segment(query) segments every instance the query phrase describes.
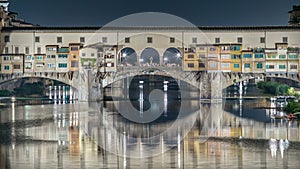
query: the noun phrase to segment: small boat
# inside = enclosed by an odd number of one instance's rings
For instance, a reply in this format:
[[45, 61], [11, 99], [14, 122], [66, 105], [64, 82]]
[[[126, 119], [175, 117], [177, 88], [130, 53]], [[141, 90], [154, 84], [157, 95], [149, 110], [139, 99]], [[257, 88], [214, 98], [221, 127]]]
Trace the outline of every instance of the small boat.
[[293, 120], [296, 119], [296, 116], [292, 114], [290, 114], [285, 117], [289, 120]]

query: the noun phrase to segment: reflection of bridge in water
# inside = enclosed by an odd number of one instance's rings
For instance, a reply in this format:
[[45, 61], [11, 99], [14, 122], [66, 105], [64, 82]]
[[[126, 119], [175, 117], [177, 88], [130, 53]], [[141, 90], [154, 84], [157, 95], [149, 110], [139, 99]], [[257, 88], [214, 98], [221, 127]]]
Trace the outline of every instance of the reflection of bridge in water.
[[[200, 110], [190, 114], [190, 116], [186, 117], [181, 125], [196, 122], [194, 127], [187, 131], [182, 128], [184, 132], [172, 131], [176, 134], [171, 133], [167, 134], [162, 133], [171, 125], [169, 123], [161, 125], [141, 124], [132, 123], [128, 121], [124, 122], [123, 119], [113, 112], [110, 111], [106, 108], [103, 109], [103, 113], [98, 114], [100, 119], [84, 119], [85, 122], [80, 123], [85, 126], [86, 132], [101, 145], [108, 145], [108, 147], [101, 147], [107, 150], [112, 150], [113, 152], [118, 148], [119, 152], [125, 151], [124, 154], [134, 156], [140, 156], [146, 151], [161, 152], [166, 150], [166, 147], [175, 146], [180, 146], [178, 140], [183, 138], [184, 135], [188, 134], [187, 138], [191, 138], [195, 139], [211, 137], [226, 138], [232, 138], [257, 139], [267, 140], [271, 138], [282, 139], [287, 139], [291, 141], [300, 141], [300, 136], [299, 131], [300, 131], [298, 122], [289, 122], [281, 121], [269, 123], [262, 123], [247, 119], [237, 117], [223, 110], [222, 104], [201, 104], [201, 106], [195, 102], [188, 106], [199, 106]], [[156, 134], [161, 136], [155, 139], [152, 139]], [[112, 126], [116, 128], [114, 130], [106, 126]], [[125, 143], [128, 147], [124, 149], [124, 145]], [[100, 126], [96, 124], [100, 122]], [[195, 116], [198, 119], [195, 121]], [[109, 104], [106, 106], [110, 107]], [[173, 137], [175, 135], [178, 137]], [[203, 139], [198, 140], [202, 141]]]
[[[284, 122], [271, 123], [265, 124], [246, 119], [242, 119], [224, 111], [222, 106], [203, 104], [192, 102], [188, 106], [197, 107], [202, 110], [193, 112], [190, 115], [197, 114], [197, 118], [195, 126], [190, 130], [184, 139], [180, 136], [183, 140], [178, 142], [178, 135], [175, 139], [164, 135], [155, 140], [148, 141], [147, 137], [152, 137], [151, 133], [157, 134], [163, 132], [169, 124], [152, 127], [149, 125], [142, 126], [135, 123], [125, 122], [114, 112], [109, 110], [111, 106], [108, 103], [104, 109], [101, 104], [93, 103], [93, 105], [87, 103], [67, 105], [56, 105], [34, 106], [29, 109], [35, 112], [44, 112], [45, 108], [54, 114], [52, 116], [46, 115], [47, 119], [37, 124], [30, 124], [30, 127], [21, 125], [18, 120], [13, 126], [11, 132], [19, 131], [23, 133], [26, 138], [31, 138], [26, 142], [25, 149], [23, 144], [12, 140], [15, 143], [13, 147], [0, 146], [1, 153], [9, 156], [12, 161], [1, 159], [2, 164], [8, 163], [13, 168], [17, 168], [13, 161], [23, 159], [34, 158], [39, 161], [39, 165], [43, 166], [48, 163], [42, 159], [51, 159], [57, 162], [58, 167], [71, 165], [73, 161], [63, 160], [62, 152], [65, 155], [69, 153], [74, 158], [93, 160], [97, 162], [101, 161], [101, 167], [106, 162], [101, 160], [103, 156], [115, 161], [114, 165], [121, 163], [120, 166], [133, 165], [139, 162], [137, 159], [133, 160], [127, 157], [119, 159], [112, 155], [101, 150], [97, 152], [97, 141], [105, 142], [106, 148], [118, 148], [121, 153], [125, 143], [128, 152], [137, 152], [129, 155], [144, 155], [150, 149], [156, 152], [161, 152], [172, 146], [176, 147], [162, 156], [156, 156], [160, 159], [162, 158], [167, 162], [172, 162], [179, 166], [188, 164], [199, 165], [206, 160], [192, 160], [195, 158], [200, 159], [215, 158], [215, 161], [209, 161], [209, 165], [216, 166], [234, 156], [240, 158], [233, 165], [253, 165], [252, 160], [250, 164], [248, 159], [252, 159], [255, 153], [252, 151], [257, 148], [256, 144], [252, 145], [247, 145], [239, 147], [238, 144], [214, 141], [209, 141], [202, 143], [203, 139], [198, 138], [207, 136], [216, 137], [239, 137], [256, 139], [283, 138], [287, 138], [291, 141], [299, 141], [299, 126], [297, 122], [288, 123]], [[271, 154], [268, 150], [263, 148], [259, 153], [258, 159], [262, 163], [268, 163], [268, 166], [272, 165], [267, 160]], [[119, 137], [118, 133], [110, 128], [106, 128], [107, 124], [104, 123], [109, 123], [115, 127], [116, 131], [127, 130], [125, 137]], [[19, 112], [14, 114], [16, 119], [20, 119], [25, 109], [21, 107], [16, 107], [12, 110]], [[192, 117], [187, 117], [185, 123], [196, 121]], [[152, 165], [162, 167], [164, 163], [156, 162]], [[27, 120], [35, 120], [35, 115], [26, 117]], [[130, 138], [131, 135], [138, 138], [134, 143]], [[5, 117], [0, 117], [1, 124], [5, 123]], [[37, 150], [41, 152], [41, 156], [35, 156]], [[223, 112], [221, 118], [217, 118], [221, 112]], [[83, 160], [81, 164], [88, 163]], [[128, 163], [123, 163], [124, 159]], [[1, 112], [0, 116], [5, 115]], [[89, 139], [85, 137], [89, 135]], [[145, 135], [138, 135], [141, 133]]]

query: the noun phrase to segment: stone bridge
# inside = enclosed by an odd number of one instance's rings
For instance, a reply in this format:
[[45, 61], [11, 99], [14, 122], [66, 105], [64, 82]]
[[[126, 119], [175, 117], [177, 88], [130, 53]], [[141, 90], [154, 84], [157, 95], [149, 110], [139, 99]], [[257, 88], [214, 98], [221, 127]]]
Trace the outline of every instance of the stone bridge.
[[20, 78], [32, 77], [33, 78], [45, 78], [59, 81], [72, 87], [74, 91], [78, 92], [78, 98], [80, 101], [101, 100], [102, 96], [102, 90], [109, 85], [120, 80], [140, 75], [157, 75], [171, 77], [177, 80], [185, 82], [199, 89], [203, 98], [221, 98], [222, 90], [236, 83], [247, 80], [256, 78], [262, 79], [268, 77], [289, 79], [299, 83], [298, 76], [290, 74], [283, 75], [279, 75], [260, 73], [247, 73], [221, 72], [211, 72], [199, 71], [195, 72], [191, 71], [183, 71], [181, 67], [155, 66], [119, 66], [115, 72], [100, 72], [95, 69], [83, 69], [80, 71], [64, 73], [45, 73], [47, 72], [39, 73], [28, 73], [6, 74], [0, 74], [0, 85], [8, 81]]

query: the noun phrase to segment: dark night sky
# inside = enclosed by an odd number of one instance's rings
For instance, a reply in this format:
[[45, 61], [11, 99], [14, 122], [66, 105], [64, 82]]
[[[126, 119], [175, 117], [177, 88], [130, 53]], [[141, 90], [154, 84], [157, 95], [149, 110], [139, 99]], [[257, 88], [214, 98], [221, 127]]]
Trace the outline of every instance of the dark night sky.
[[45, 26], [102, 26], [113, 20], [126, 15], [141, 12], [162, 12], [172, 14], [183, 18], [198, 26], [222, 26], [273, 25], [287, 25], [288, 21], [288, 13], [292, 8], [293, 5], [300, 5], [300, 0], [179, 0], [108, 0], [102, 1], [104, 0], [9, 0], [10, 3], [9, 10], [19, 13], [19, 18], [25, 19], [25, 21]]

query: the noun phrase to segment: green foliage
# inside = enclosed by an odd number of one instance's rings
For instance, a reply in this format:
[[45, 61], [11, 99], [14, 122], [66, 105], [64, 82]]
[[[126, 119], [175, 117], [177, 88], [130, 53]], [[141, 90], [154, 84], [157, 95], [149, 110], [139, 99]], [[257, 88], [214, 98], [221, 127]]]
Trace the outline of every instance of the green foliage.
[[42, 82], [38, 82], [34, 83], [27, 83], [22, 86], [18, 88], [16, 88], [14, 89], [14, 93], [18, 96], [22, 96], [39, 95], [43, 95], [44, 91], [44, 86]]
[[261, 81], [259, 82], [258, 82], [257, 86], [259, 86], [257, 87], [261, 89], [266, 93], [267, 93], [275, 95], [285, 95], [287, 94], [290, 87], [288, 85], [275, 82], [269, 82]]
[[11, 96], [11, 92], [7, 90], [0, 90], [0, 97], [7, 97]]
[[292, 87], [291, 86], [288, 90], [287, 94], [291, 96], [295, 96], [296, 94], [295, 89]]
[[284, 107], [284, 111], [288, 113], [295, 113], [300, 112], [300, 102], [290, 102], [287, 104], [288, 105]]

